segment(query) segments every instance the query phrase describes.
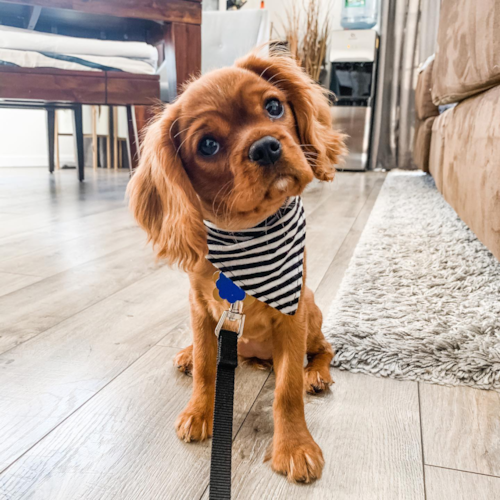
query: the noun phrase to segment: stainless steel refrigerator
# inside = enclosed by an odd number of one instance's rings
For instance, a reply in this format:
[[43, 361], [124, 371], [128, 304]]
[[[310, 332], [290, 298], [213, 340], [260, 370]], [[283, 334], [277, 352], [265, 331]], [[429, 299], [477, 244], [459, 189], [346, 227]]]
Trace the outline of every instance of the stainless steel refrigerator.
[[330, 89], [337, 98], [332, 109], [332, 115], [334, 126], [348, 135], [347, 144], [349, 151], [343, 170], [366, 170], [369, 160], [371, 145], [371, 137], [374, 105], [376, 93], [376, 76], [378, 45], [379, 39], [376, 30], [341, 30], [332, 32], [330, 58], [331, 66]]

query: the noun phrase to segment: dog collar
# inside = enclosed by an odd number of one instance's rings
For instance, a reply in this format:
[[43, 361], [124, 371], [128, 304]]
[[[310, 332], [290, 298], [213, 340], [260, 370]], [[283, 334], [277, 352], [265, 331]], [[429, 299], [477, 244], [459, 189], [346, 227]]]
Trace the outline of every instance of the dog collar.
[[[204, 221], [208, 233], [207, 240], [209, 252], [206, 258], [223, 274], [218, 280], [226, 278], [246, 293], [287, 315], [294, 315], [298, 307], [303, 281], [303, 267], [306, 229], [305, 216], [301, 197], [292, 197], [277, 212], [254, 227], [234, 232], [223, 230], [208, 221]], [[239, 294], [236, 289], [227, 293]]]

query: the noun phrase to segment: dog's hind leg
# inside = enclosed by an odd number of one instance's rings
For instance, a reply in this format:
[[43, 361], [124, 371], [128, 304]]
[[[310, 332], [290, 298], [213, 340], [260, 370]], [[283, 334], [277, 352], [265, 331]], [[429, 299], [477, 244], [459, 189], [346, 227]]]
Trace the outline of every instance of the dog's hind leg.
[[307, 393], [314, 394], [319, 393], [327, 389], [333, 382], [330, 372], [330, 364], [333, 358], [334, 354], [332, 347], [325, 338], [321, 330], [322, 324], [322, 314], [319, 308], [314, 302], [314, 298], [312, 293], [309, 289], [305, 289], [305, 298], [308, 302], [307, 339], [307, 353], [308, 363], [305, 369], [304, 379], [305, 389]]
[[192, 374], [193, 366], [193, 346], [191, 345], [178, 352], [174, 359], [174, 366], [180, 371], [184, 373], [189, 376], [193, 375]]

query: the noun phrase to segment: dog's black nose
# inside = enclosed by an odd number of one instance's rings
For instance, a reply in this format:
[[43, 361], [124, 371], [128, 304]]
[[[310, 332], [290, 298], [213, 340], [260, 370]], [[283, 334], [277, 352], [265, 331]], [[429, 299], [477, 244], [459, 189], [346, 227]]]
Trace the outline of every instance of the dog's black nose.
[[282, 149], [280, 141], [273, 137], [269, 136], [265, 136], [252, 144], [249, 150], [249, 159], [263, 166], [273, 164], [277, 162], [281, 156]]

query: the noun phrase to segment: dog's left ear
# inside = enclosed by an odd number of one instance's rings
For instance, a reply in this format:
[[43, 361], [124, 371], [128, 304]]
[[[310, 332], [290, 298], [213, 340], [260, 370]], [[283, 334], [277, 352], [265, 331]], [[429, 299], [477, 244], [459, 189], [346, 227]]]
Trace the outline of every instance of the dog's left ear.
[[339, 164], [345, 152], [344, 135], [333, 131], [328, 99], [321, 87], [310, 78], [306, 74], [291, 57], [283, 55], [275, 55], [268, 57], [261, 57], [255, 54], [251, 54], [235, 62], [236, 66], [251, 71], [277, 87], [285, 93], [294, 113], [301, 146], [306, 155], [314, 174], [318, 179], [328, 181], [333, 180], [335, 173], [335, 165]]

